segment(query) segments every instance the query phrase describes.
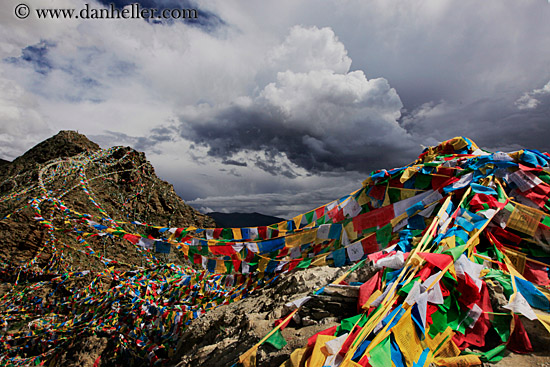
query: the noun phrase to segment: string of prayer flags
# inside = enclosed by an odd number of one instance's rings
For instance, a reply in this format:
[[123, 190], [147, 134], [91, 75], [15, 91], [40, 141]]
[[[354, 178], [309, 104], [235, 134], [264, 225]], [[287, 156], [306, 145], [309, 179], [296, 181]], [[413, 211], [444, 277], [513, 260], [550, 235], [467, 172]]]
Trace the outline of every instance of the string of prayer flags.
[[[98, 201], [90, 183], [98, 177], [88, 177], [89, 167], [132, 158], [115, 156], [117, 149], [102, 150], [48, 163], [40, 171], [41, 180], [31, 190], [25, 189], [0, 198], [0, 203], [32, 194], [27, 207], [48, 238], [33, 258], [23, 264], [6, 264], [3, 274], [13, 280], [14, 288], [0, 299], [0, 324], [6, 331], [0, 341], [1, 364], [16, 366], [54, 363], [63, 350], [86, 334], [105, 333], [115, 336], [118, 362], [156, 364], [168, 363], [189, 323], [215, 308], [238, 301], [276, 281], [281, 274], [317, 266], [352, 266], [346, 276], [368, 261], [378, 272], [359, 286], [356, 316], [341, 320], [340, 324], [310, 337], [307, 345], [293, 351], [285, 365], [334, 366], [427, 366], [431, 363], [446, 366], [467, 366], [500, 359], [505, 349], [524, 352], [533, 349], [521, 319], [528, 318], [550, 330], [550, 322], [542, 311], [549, 311], [550, 219], [550, 156], [534, 150], [489, 153], [467, 138], [458, 137], [427, 148], [408, 166], [372, 172], [357, 191], [290, 219], [267, 226], [240, 228], [200, 228], [150, 224], [129, 217], [124, 221], [111, 218], [104, 204]], [[255, 352], [265, 342], [280, 350], [286, 343], [282, 331], [285, 319], [238, 360], [244, 366], [254, 366], [259, 355]], [[106, 240], [116, 240], [128, 245], [142, 261], [141, 268], [107, 258]], [[77, 212], [65, 199], [70, 190], [81, 190], [99, 215]], [[71, 297], [31, 297], [77, 278], [88, 285], [71, 291]], [[49, 181], [70, 176], [78, 177], [77, 185], [55, 193], [47, 188]], [[70, 268], [68, 257], [83, 257], [100, 266], [87, 273]], [[493, 310], [489, 296], [500, 288], [506, 303]], [[45, 247], [52, 251], [47, 266], [37, 269], [37, 260]], [[34, 321], [28, 333], [10, 327], [22, 322]], [[466, 348], [483, 348], [486, 352], [467, 355]], [[488, 335], [498, 335], [499, 345], [487, 343]], [[62, 239], [73, 236], [78, 247]], [[32, 283], [27, 280], [41, 277], [48, 280]], [[167, 261], [175, 257], [182, 261], [178, 265]], [[297, 305], [291, 316], [301, 311]]]

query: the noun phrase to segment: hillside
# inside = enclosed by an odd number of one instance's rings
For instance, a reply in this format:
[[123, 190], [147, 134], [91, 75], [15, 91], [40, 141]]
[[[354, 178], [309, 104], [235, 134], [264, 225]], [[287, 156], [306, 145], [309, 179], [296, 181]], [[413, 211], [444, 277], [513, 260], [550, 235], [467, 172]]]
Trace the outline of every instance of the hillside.
[[[509, 153], [483, 151], [467, 138], [455, 138], [424, 150], [416, 161], [406, 166], [373, 172], [355, 192], [290, 219], [271, 224], [238, 228], [216, 228], [212, 220], [187, 206], [175, 193], [171, 185], [157, 178], [144, 154], [123, 146], [103, 150], [79, 133], [63, 131], [11, 162], [0, 165], [0, 282], [0, 366], [50, 365], [55, 366], [274, 366], [375, 366], [470, 366], [492, 363], [520, 366], [550, 363], [550, 354], [546, 346], [550, 341], [550, 275], [550, 154], [526, 149]], [[518, 358], [516, 353], [533, 355]]]
[[[80, 245], [75, 236], [53, 232], [44, 227], [44, 222], [52, 220], [54, 226], [60, 225], [60, 221], [74, 220], [75, 233], [86, 228], [78, 226], [86, 220], [104, 224], [122, 222], [117, 224], [120, 228], [128, 228], [130, 221], [148, 222], [168, 227], [213, 226], [213, 221], [185, 204], [176, 194], [171, 185], [159, 179], [144, 154], [127, 147], [115, 147], [105, 151], [84, 136], [72, 131], [62, 131], [56, 135], [42, 142], [11, 162], [0, 167], [0, 218], [4, 218], [0, 223], [0, 231], [3, 245], [0, 251], [0, 260], [13, 266], [22, 261], [35, 261], [34, 265], [40, 267], [54, 260], [52, 256], [61, 256], [65, 254], [52, 254], [50, 246], [42, 247], [53, 237], [67, 248]], [[112, 238], [103, 237], [87, 240], [92, 249], [100, 245], [102, 256], [112, 260], [135, 265], [143, 263], [140, 256], [131, 252], [124, 243]], [[78, 253], [87, 249], [81, 248], [71, 255], [67, 265], [79, 270], [81, 265], [89, 267], [89, 257], [81, 257]], [[146, 234], [154, 232], [154, 228], [131, 225], [131, 230]], [[37, 217], [44, 217], [42, 224]]]

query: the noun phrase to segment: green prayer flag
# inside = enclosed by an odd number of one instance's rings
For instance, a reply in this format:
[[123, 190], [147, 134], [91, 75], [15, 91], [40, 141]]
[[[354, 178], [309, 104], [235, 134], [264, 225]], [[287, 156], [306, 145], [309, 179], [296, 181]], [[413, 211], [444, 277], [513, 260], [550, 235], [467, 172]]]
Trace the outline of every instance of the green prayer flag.
[[503, 342], [509, 341], [510, 333], [510, 325], [512, 317], [511, 315], [503, 315], [493, 314], [492, 316], [493, 318], [492, 325], [502, 341]]
[[231, 274], [233, 272], [234, 268], [233, 262], [231, 261], [224, 261], [224, 264], [226, 268], [226, 273]]
[[378, 344], [371, 350], [370, 355], [369, 364], [373, 367], [386, 367], [392, 365], [391, 354], [391, 349], [390, 338], [388, 335], [383, 341]]
[[418, 173], [415, 176], [415, 188], [420, 189], [426, 189], [430, 187], [432, 179], [431, 175], [427, 175]]
[[267, 343], [271, 345], [278, 350], [280, 350], [285, 346], [287, 345], [287, 342], [283, 336], [280, 329], [279, 329], [271, 335], [264, 343]]
[[305, 269], [309, 267], [311, 263], [313, 258], [308, 258], [303, 260], [295, 267], [297, 268], [301, 268]]
[[313, 210], [312, 212], [306, 213], [305, 216], [307, 223], [311, 223], [313, 220], [313, 216], [315, 212]]
[[224, 239], [229, 239], [227, 240], [233, 239], [233, 232], [231, 228], [224, 228], [221, 233], [221, 237]]
[[538, 172], [538, 177], [543, 181], [548, 184], [550, 184], [550, 174], [546, 173], [548, 172], [541, 171], [543, 172]]
[[481, 354], [479, 359], [483, 362], [486, 362], [495, 363], [499, 361], [503, 358], [504, 355], [503, 355], [506, 348], [506, 344], [501, 344], [493, 349]]
[[[465, 251], [466, 251], [467, 247], [466, 243], [465, 245], [458, 246], [447, 250], [442, 253], [445, 254], [452, 256], [455, 262]], [[458, 239], [458, 235], [456, 238]]]
[[433, 324], [429, 326], [428, 334], [433, 338], [438, 334], [444, 332], [447, 327], [447, 318], [445, 312], [446, 312], [444, 309], [440, 308], [435, 312], [434, 312], [431, 316], [433, 323]]
[[343, 319], [337, 329], [336, 334], [337, 336], [341, 335], [345, 333], [351, 333], [353, 327], [357, 322], [359, 327], [363, 327], [367, 320], [367, 318], [365, 318], [361, 320], [362, 314], [358, 314], [358, 315], [345, 319]]
[[409, 282], [403, 286], [398, 290], [398, 294], [405, 297], [409, 294], [410, 291], [413, 287], [415, 282], [413, 281], [411, 281]]
[[502, 187], [499, 185], [497, 185], [497, 192], [498, 196], [497, 200], [502, 203], [506, 201], [506, 196], [504, 192], [503, 191]]
[[397, 202], [401, 200], [401, 190], [399, 189], [393, 188], [389, 188], [388, 190], [388, 194], [390, 198], [390, 202], [393, 203]]
[[502, 272], [502, 270], [492, 269], [490, 269], [489, 273], [485, 274], [485, 279], [492, 279], [498, 282], [503, 288], [505, 296], [509, 299], [510, 296], [514, 293], [513, 291], [513, 287], [512, 287], [510, 275], [507, 275]]
[[391, 223], [390, 223], [385, 226], [379, 229], [376, 233], [376, 237], [377, 241], [381, 246], [383, 248], [387, 247], [387, 246], [391, 239], [392, 233], [392, 227]]

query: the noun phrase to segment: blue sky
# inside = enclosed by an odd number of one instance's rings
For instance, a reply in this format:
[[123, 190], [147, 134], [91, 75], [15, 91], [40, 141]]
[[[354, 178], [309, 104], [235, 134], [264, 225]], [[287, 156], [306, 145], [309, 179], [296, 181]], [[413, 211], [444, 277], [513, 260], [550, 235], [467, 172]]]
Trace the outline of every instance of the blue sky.
[[[14, 9], [20, 1], [2, 1], [0, 19], [0, 158], [13, 159], [38, 142], [64, 129], [78, 130], [103, 146], [128, 145], [145, 152], [162, 178], [174, 184], [177, 192], [189, 203], [204, 210], [253, 212], [290, 217], [355, 190], [371, 170], [406, 165], [422, 152], [422, 147], [463, 134], [489, 150], [513, 151], [525, 147], [549, 151], [550, 97], [550, 6], [547, 0], [506, 1], [386, 0], [368, 1], [203, 1], [145, 0], [140, 5], [159, 8], [194, 7], [200, 12], [197, 21], [77, 20], [16, 19]], [[80, 9], [87, 2], [76, 0], [45, 1], [27, 0], [30, 8], [52, 6]], [[111, 1], [87, 1], [91, 7], [106, 7]], [[117, 0], [113, 3], [120, 8], [132, 2]]]

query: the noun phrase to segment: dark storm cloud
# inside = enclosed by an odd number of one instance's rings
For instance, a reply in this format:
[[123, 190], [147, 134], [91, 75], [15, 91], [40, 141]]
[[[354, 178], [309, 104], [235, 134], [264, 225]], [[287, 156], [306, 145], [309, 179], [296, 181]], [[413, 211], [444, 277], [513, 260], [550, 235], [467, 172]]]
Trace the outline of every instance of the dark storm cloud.
[[291, 166], [285, 162], [281, 162], [281, 159], [276, 158], [282, 158], [282, 153], [275, 153], [273, 149], [268, 152], [265, 152], [264, 156], [259, 156], [254, 159], [254, 164], [263, 171], [268, 173], [274, 176], [278, 176], [280, 175], [288, 178], [293, 179], [299, 176]]
[[[186, 120], [181, 131], [181, 136], [208, 147], [208, 155], [219, 158], [224, 158], [245, 150], [266, 152], [270, 159], [256, 159], [255, 164], [260, 168], [275, 175], [283, 173], [286, 177], [297, 176], [287, 169], [281, 171], [281, 167], [277, 165], [275, 157], [283, 153], [293, 163], [311, 172], [342, 170], [351, 170], [367, 172], [373, 169], [403, 163], [406, 158], [413, 158], [419, 148], [410, 150], [410, 142], [404, 140], [405, 146], [390, 141], [384, 129], [394, 129], [373, 124], [370, 120], [358, 121], [352, 128], [357, 128], [357, 141], [353, 141], [353, 132], [346, 127], [330, 135], [315, 132], [315, 122], [299, 124], [294, 124], [282, 111], [266, 106], [248, 108], [233, 106], [222, 110], [212, 116], [199, 117], [195, 120]], [[367, 129], [370, 138], [359, 142], [360, 137], [365, 135]], [[351, 135], [351, 139], [346, 142], [344, 138]], [[303, 125], [311, 127], [306, 129]]]
[[536, 89], [521, 96], [494, 99], [488, 98], [467, 104], [451, 104], [446, 102], [426, 104], [402, 118], [402, 125], [408, 132], [419, 140], [424, 139], [429, 142], [429, 138], [439, 141], [455, 136], [466, 136], [472, 139], [480, 146], [492, 150], [498, 150], [509, 151], [524, 148], [537, 149], [543, 151], [550, 151], [550, 143], [547, 130], [550, 123], [550, 83], [548, 88]]
[[242, 173], [241, 175], [235, 168], [232, 168], [228, 170], [224, 168], [218, 170], [221, 172], [225, 172], [227, 174], [237, 177], [242, 177]]
[[173, 130], [168, 127], [159, 127], [151, 130], [147, 136], [133, 136], [125, 133], [106, 130], [105, 134], [97, 135], [90, 135], [90, 138], [102, 146], [126, 145], [130, 146], [139, 151], [159, 153], [161, 152], [156, 148], [157, 144], [174, 140], [173, 139]]
[[540, 82], [546, 82], [550, 77], [548, 66], [550, 55], [549, 41], [550, 37], [550, 4], [544, 0], [531, 0], [504, 2], [496, 0], [483, 1], [465, 0], [460, 2], [431, 0], [406, 2], [390, 0], [349, 4], [355, 11], [342, 12], [339, 21], [329, 21], [329, 16], [337, 16], [332, 12], [328, 12], [329, 4], [319, 10], [329, 24], [334, 23], [333, 29], [348, 49], [355, 67], [366, 71], [370, 77], [385, 77], [398, 92], [406, 108], [412, 110], [427, 102], [445, 100], [457, 103], [471, 103], [476, 100], [510, 91], [522, 92]]
[[247, 162], [243, 162], [234, 160], [232, 159], [227, 159], [227, 158], [222, 160], [222, 164], [229, 165], [239, 166], [243, 167], [247, 167]]
[[[367, 80], [362, 71], [345, 72], [352, 61], [345, 58], [345, 49], [334, 38], [334, 34], [326, 29], [308, 28], [294, 28], [281, 48], [277, 49], [278, 55], [293, 61], [293, 69], [301, 70], [301, 66], [292, 55], [303, 51], [304, 47], [293, 47], [320, 39], [328, 45], [324, 54], [317, 58], [314, 65], [320, 69], [307, 72], [296, 72], [289, 70], [277, 74], [276, 81], [266, 85], [255, 97], [223, 105], [213, 106], [202, 105], [181, 114], [180, 134], [184, 138], [206, 147], [210, 156], [224, 159], [240, 152], [263, 152], [262, 158], [256, 160], [256, 166], [272, 174], [293, 177], [298, 176], [291, 168], [281, 165], [286, 160], [310, 173], [342, 171], [357, 171], [367, 173], [374, 169], [407, 164], [417, 155], [420, 147], [404, 129], [397, 123], [402, 105], [398, 95], [383, 78]], [[333, 72], [329, 67], [340, 72]], [[305, 58], [308, 65], [312, 63]]]

